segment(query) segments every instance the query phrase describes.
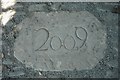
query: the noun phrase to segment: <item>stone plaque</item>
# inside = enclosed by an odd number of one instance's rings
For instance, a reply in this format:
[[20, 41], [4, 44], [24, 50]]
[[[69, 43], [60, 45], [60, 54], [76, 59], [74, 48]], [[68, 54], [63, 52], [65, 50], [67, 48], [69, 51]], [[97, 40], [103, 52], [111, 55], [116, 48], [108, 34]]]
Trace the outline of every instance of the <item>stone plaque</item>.
[[105, 28], [95, 16], [90, 13], [86, 11], [74, 12], [62, 11], [58, 11], [60, 12], [33, 12], [33, 15], [23, 20], [17, 27], [21, 28], [19, 35], [16, 40], [15, 43], [15, 51], [14, 56], [20, 61], [28, 67], [32, 67], [36, 70], [49, 71], [55, 71], [72, 70], [76, 69], [79, 70], [92, 69], [104, 56], [104, 52], [106, 48], [106, 33], [103, 28]]

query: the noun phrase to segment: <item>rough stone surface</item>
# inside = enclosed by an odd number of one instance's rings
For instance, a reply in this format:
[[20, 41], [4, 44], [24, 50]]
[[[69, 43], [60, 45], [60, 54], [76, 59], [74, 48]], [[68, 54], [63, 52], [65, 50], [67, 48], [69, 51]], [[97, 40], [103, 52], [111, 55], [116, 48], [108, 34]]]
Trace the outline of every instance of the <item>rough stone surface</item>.
[[74, 12], [62, 11], [59, 12], [52, 12], [48, 13], [44, 12], [34, 12], [32, 16], [28, 18], [23, 20], [20, 24], [17, 25], [17, 27], [21, 27], [20, 35], [19, 36], [16, 40], [15, 45], [15, 54], [14, 54], [17, 59], [23, 63], [28, 67], [31, 67], [37, 70], [50, 71], [55, 71], [72, 70], [76, 69], [78, 70], [91, 69], [104, 57], [104, 53], [106, 48], [106, 32], [104, 31], [104, 27], [96, 17], [90, 13], [86, 11]]
[[[14, 78], [20, 78], [20, 80], [23, 78], [27, 79], [26, 80], [30, 78], [40, 78], [44, 77], [53, 78], [118, 78], [118, 68], [117, 64], [118, 60], [118, 14], [113, 13], [111, 12], [113, 8], [118, 6], [120, 4], [116, 3], [65, 3], [61, 2], [63, 3], [16, 3], [14, 7], [8, 9], [12, 9], [15, 8], [16, 13], [12, 19], [3, 27], [2, 42], [2, 49], [1, 49], [4, 55], [2, 67], [3, 67], [3, 71], [2, 74], [3, 78], [11, 77]], [[105, 25], [104, 29], [106, 33], [106, 41], [107, 49], [105, 50], [104, 57], [91, 69], [79, 70], [75, 69], [75, 70], [56, 71], [39, 71], [32, 69], [34, 68], [29, 68], [14, 57], [14, 50], [15, 44], [14, 46], [15, 41], [19, 38], [19, 31], [20, 27], [16, 27], [16, 25], [20, 24], [24, 19], [28, 17], [28, 18], [31, 17], [33, 12], [55, 12], [58, 11], [67, 11], [71, 12], [74, 11], [78, 12], [82, 11], [86, 11], [94, 15], [98, 20], [101, 24]], [[73, 39], [71, 37], [69, 41]], [[46, 46], [42, 48], [45, 49], [46, 47]], [[81, 36], [79, 37], [83, 37], [85, 36]], [[56, 37], [55, 40], [57, 40]], [[115, 65], [113, 64], [114, 62], [115, 64]], [[43, 32], [44, 34], [44, 29]], [[69, 45], [68, 43], [67, 45]], [[56, 46], [58, 46], [57, 44]], [[31, 6], [33, 7], [30, 7]]]

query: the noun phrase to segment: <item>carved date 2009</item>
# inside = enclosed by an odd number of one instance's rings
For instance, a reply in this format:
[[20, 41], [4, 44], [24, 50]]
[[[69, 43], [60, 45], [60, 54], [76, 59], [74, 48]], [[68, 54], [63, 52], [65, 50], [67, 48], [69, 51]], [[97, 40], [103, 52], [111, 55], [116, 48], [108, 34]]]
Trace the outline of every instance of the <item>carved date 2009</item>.
[[[68, 34], [62, 42], [62, 39], [58, 36], [54, 36], [50, 37], [49, 31], [45, 28], [41, 28], [36, 31], [43, 31], [47, 34], [46, 38], [43, 43], [39, 45], [39, 47], [34, 50], [37, 51], [41, 51], [48, 50], [48, 48], [42, 49], [42, 47], [46, 44], [49, 39], [50, 41], [50, 48], [55, 51], [61, 49], [61, 47], [63, 47], [67, 50], [74, 50], [76, 45], [76, 41], [73, 36], [72, 36]], [[80, 41], [82, 41], [81, 45], [79, 47], [77, 46], [78, 49], [82, 48], [85, 43], [87, 39], [88, 34], [86, 29], [82, 27], [75, 27], [75, 33], [74, 33], [76, 38]], [[70, 45], [66, 44], [68, 39], [69, 37], [73, 42], [72, 46], [70, 47], [68, 46]], [[55, 39], [59, 41], [60, 44], [59, 47], [56, 48], [54, 44], [54, 41]], [[80, 32], [83, 32], [84, 34], [83, 36], [82, 34], [82, 38]], [[70, 42], [69, 44], [71, 44]]]

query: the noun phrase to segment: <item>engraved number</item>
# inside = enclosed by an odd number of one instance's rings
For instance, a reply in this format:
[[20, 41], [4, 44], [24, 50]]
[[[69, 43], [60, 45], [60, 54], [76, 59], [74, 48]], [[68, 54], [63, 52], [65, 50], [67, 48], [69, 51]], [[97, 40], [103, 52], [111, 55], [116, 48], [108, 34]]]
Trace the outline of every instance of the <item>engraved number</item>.
[[[51, 49], [55, 51], [59, 49], [60, 49], [63, 45], [65, 49], [70, 50], [74, 49], [76, 43], [74, 38], [71, 36], [67, 35], [67, 36], [64, 40], [62, 44], [62, 41], [59, 37], [55, 36], [51, 38], [50, 45]], [[88, 36], [86, 29], [85, 29], [81, 27], [75, 27], [75, 34], [78, 39], [84, 42], [80, 45], [79, 49], [80, 48], [82, 48], [82, 47], [85, 43], [87, 39], [87, 34]], [[48, 30], [44, 28], [41, 28], [35, 31], [39, 31], [43, 30], [47, 35], [45, 39], [41, 45], [39, 46], [40, 45], [36, 43], [38, 46], [37, 47], [39, 48], [35, 49], [35, 51], [39, 51], [48, 50], [48, 48], [42, 49], [41, 48], [45, 45], [48, 40], [49, 36], [49, 31]], [[40, 37], [37, 39], [41, 38], [41, 39], [44, 37]], [[43, 34], [42, 36], [44, 36]]]
[[[41, 47], [39, 47], [36, 49], [35, 50], [35, 51], [39, 51], [48, 50], [48, 48], [44, 49], [41, 49], [46, 43], [48, 41], [49, 35], [49, 31], [48, 30], [44, 28], [41, 28], [35, 31], [42, 31], [42, 30], [46, 32], [47, 35], [43, 43], [41, 43], [43, 44], [39, 46]], [[44, 37], [39, 37], [42, 39]], [[39, 36], [39, 35], [38, 34], [38, 36]], [[44, 36], [44, 35], [43, 34], [43, 36]], [[38, 43], [37, 44], [39, 45]]]
[[[83, 41], [82, 45], [78, 48], [82, 48], [82, 47], [85, 43], [87, 39], [88, 34], [87, 33], [86, 29], [85, 29], [81, 27], [74, 27], [76, 28], [75, 33], [76, 37], [80, 40]], [[81, 34], [80, 35], [80, 33], [81, 33]], [[84, 37], [84, 35], [85, 35], [85, 36]]]
[[68, 35], [67, 36], [64, 40], [64, 45], [65, 49], [70, 50], [74, 49], [75, 45], [75, 41], [73, 37]]
[[53, 38], [52, 36], [50, 43], [50, 48], [51, 46], [52, 50], [56, 50], [55, 51], [61, 48], [62, 44], [62, 42], [60, 38], [56, 36], [54, 36]]

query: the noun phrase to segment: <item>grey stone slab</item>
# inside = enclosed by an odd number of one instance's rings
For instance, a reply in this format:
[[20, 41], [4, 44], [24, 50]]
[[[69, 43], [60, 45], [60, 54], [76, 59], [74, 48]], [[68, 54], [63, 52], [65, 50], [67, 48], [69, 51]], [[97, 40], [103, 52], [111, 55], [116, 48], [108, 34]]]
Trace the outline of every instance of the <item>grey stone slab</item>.
[[106, 37], [105, 26], [92, 14], [87, 11], [73, 12], [75, 11], [70, 12], [66, 11], [60, 11], [56, 12], [48, 12], [50, 13], [44, 12], [33, 12], [33, 15], [28, 18], [24, 19], [21, 23], [16, 26], [20, 29], [21, 29], [20, 32], [19, 37], [16, 39], [14, 48], [15, 50], [14, 56], [20, 61], [28, 67], [32, 67], [36, 70], [49, 71], [56, 71], [71, 70], [78, 69], [76, 70], [81, 70], [92, 69], [104, 56], [104, 52], [106, 48]]

